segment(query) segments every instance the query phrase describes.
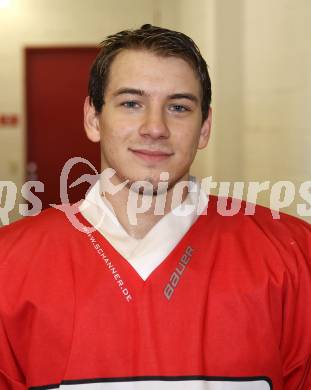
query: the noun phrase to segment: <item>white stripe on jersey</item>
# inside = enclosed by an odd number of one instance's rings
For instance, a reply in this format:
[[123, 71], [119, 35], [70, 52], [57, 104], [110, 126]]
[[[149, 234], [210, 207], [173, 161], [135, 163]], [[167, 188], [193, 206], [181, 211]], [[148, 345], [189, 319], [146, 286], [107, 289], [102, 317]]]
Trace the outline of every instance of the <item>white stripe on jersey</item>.
[[268, 382], [264, 380], [238, 381], [207, 381], [197, 380], [175, 381], [161, 381], [154, 380], [150, 381], [119, 382], [99, 383], [77, 384], [61, 385], [59, 389], [64, 390], [147, 390], [145, 389], [152, 390], [270, 390], [270, 386]]

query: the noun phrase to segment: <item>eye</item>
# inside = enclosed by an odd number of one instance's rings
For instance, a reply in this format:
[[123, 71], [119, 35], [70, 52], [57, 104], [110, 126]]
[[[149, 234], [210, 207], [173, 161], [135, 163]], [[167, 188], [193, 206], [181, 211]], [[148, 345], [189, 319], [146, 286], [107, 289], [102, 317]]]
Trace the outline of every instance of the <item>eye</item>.
[[180, 113], [189, 111], [191, 110], [187, 107], [183, 105], [177, 104], [173, 105], [172, 105], [168, 108], [171, 110], [176, 112], [180, 112]]
[[140, 104], [138, 102], [134, 101], [124, 101], [126, 102], [122, 102], [120, 105], [126, 108], [132, 109], [139, 108], [140, 106]]

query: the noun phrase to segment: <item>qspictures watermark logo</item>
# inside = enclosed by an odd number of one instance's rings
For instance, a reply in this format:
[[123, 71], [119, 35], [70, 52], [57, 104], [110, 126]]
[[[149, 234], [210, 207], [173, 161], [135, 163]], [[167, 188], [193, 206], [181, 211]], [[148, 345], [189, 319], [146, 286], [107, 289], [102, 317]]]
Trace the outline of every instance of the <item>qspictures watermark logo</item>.
[[[281, 210], [292, 205], [298, 194], [300, 199], [295, 205], [297, 214], [302, 217], [311, 217], [311, 181], [302, 182], [298, 187], [290, 181], [280, 181], [273, 183], [269, 181], [227, 182], [229, 181], [217, 182], [210, 176], [203, 178], [197, 186], [187, 181], [178, 182], [173, 189], [171, 208], [175, 215], [186, 216], [194, 212], [201, 215], [204, 208], [207, 214], [208, 198], [212, 191], [218, 195], [217, 212], [223, 216], [233, 216], [241, 210], [243, 198], [247, 202], [243, 211], [245, 215], [254, 215], [259, 194], [265, 191], [268, 196], [272, 219], [279, 219]], [[137, 215], [147, 212], [152, 206], [153, 194], [162, 194], [157, 196], [154, 211], [155, 215], [164, 215], [166, 208], [166, 197], [169, 184], [169, 172], [161, 172], [159, 181], [155, 187], [148, 181], [135, 181], [129, 185], [129, 179], [115, 186], [112, 180], [116, 173], [112, 168], [107, 168], [100, 175], [89, 161], [81, 157], [75, 157], [68, 160], [62, 170], [60, 177], [60, 197], [61, 201], [59, 205], [51, 204], [50, 206], [64, 212], [71, 223], [80, 231], [84, 231], [85, 227], [75, 215], [80, 212], [79, 204], [70, 205], [68, 191], [72, 188], [84, 183], [89, 183], [90, 189], [100, 179], [102, 195], [114, 196], [127, 186], [129, 190], [126, 208], [130, 224], [137, 225]], [[44, 183], [40, 181], [28, 181], [21, 187], [21, 195], [28, 203], [18, 205], [19, 215], [24, 216], [36, 216], [42, 211], [42, 204], [39, 194], [44, 192]], [[10, 224], [9, 215], [16, 205], [17, 187], [13, 181], [0, 181], [0, 221], [2, 225]], [[93, 174], [84, 174], [69, 185], [69, 175], [74, 166], [83, 163], [93, 170]], [[182, 207], [182, 198], [185, 188], [192, 192], [200, 192], [202, 196], [197, 196], [198, 204], [188, 204]], [[202, 198], [206, 204], [201, 204]]]

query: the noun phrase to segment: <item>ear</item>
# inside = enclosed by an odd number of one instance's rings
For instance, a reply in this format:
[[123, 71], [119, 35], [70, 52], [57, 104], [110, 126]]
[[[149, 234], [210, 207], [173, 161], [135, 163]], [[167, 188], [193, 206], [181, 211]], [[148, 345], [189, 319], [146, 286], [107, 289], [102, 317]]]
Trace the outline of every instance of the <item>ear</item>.
[[199, 141], [198, 145], [198, 149], [202, 149], [206, 147], [208, 143], [210, 135], [211, 130], [212, 118], [212, 110], [210, 106], [209, 110], [208, 115], [204, 122], [203, 123], [201, 128]]
[[84, 126], [86, 134], [89, 140], [93, 142], [99, 142], [100, 140], [100, 130], [98, 114], [96, 112], [94, 105], [91, 104], [89, 96], [85, 98], [84, 109]]

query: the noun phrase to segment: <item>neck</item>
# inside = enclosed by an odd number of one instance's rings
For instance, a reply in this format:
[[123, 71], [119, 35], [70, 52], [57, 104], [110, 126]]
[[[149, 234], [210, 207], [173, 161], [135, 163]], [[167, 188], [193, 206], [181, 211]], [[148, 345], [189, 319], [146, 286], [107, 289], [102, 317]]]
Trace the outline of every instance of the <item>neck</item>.
[[[108, 191], [105, 187], [105, 183], [101, 182], [101, 186], [102, 196], [108, 201], [113, 208], [114, 212], [120, 223], [129, 235], [136, 239], [140, 239], [144, 237], [160, 219], [174, 208], [180, 205], [185, 199], [188, 193], [187, 187], [183, 188], [183, 190], [178, 203], [173, 196], [173, 191], [175, 186], [169, 189], [165, 193], [157, 195], [152, 194], [148, 195], [143, 195], [133, 191], [127, 187], [124, 187], [114, 194]], [[187, 180], [187, 178], [183, 178], [183, 180]]]

